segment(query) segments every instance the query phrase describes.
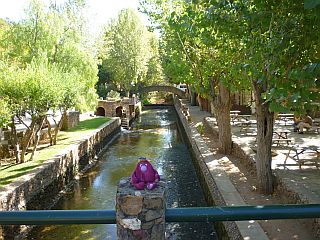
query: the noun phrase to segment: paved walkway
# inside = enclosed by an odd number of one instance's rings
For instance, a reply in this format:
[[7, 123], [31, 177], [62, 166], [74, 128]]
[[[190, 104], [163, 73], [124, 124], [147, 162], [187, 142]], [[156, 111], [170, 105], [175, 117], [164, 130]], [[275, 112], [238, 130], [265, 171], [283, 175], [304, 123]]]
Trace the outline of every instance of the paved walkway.
[[[273, 151], [276, 155], [273, 157], [272, 168], [280, 180], [287, 190], [293, 192], [297, 201], [304, 203], [320, 203], [320, 189], [319, 185], [320, 181], [320, 168], [318, 171], [315, 166], [302, 166], [301, 171], [296, 162], [288, 160], [286, 166], [283, 165], [286, 154], [288, 150], [286, 146], [281, 146], [279, 147], [273, 147]], [[254, 157], [256, 153], [251, 149], [254, 149], [256, 136], [249, 133], [250, 132], [243, 133], [238, 126], [232, 126], [233, 141], [239, 144], [245, 150], [246, 154], [250, 155]], [[298, 144], [303, 147], [312, 145], [316, 146], [320, 146], [320, 134], [299, 134], [292, 132], [292, 126], [277, 126], [275, 127], [284, 130], [291, 130], [288, 133], [288, 138], [291, 139], [293, 144]], [[189, 111], [191, 118], [191, 122], [190, 126], [196, 126], [206, 118], [211, 121], [215, 121], [211, 114], [205, 111], [200, 111], [199, 106], [192, 106], [186, 101], [183, 102], [189, 107]], [[243, 205], [244, 203], [243, 199], [239, 198], [237, 190], [233, 187], [230, 187], [228, 183], [221, 181], [222, 187], [228, 188], [226, 193], [227, 197], [234, 195], [232, 200], [230, 198], [230, 205]], [[207, 165], [216, 181], [217, 175], [221, 176], [221, 172], [213, 170], [217, 167], [213, 161], [206, 161]], [[256, 239], [262, 239], [260, 237]]]
[[[220, 158], [215, 157], [210, 150], [202, 138], [197, 130], [197, 125], [202, 122], [203, 118], [210, 116], [207, 112], [199, 110], [199, 107], [194, 106], [190, 106], [187, 102], [183, 102], [188, 105], [191, 117], [191, 121], [189, 125], [193, 141], [194, 141], [202, 156], [212, 177], [214, 180], [215, 184], [222, 196], [223, 200], [227, 206], [232, 206], [236, 205], [241, 206], [247, 205], [243, 199], [232, 183], [224, 169], [219, 162]], [[241, 235], [240, 239], [253, 239], [268, 240], [267, 236], [259, 224], [255, 221], [236, 221], [235, 224]], [[232, 234], [233, 230], [229, 233]]]
[[[319, 155], [314, 154], [306, 157], [308, 158], [317, 160], [319, 168], [318, 170], [315, 164], [302, 165], [300, 170], [298, 163], [292, 159], [288, 158], [285, 165], [285, 159], [290, 147], [285, 143], [278, 146], [273, 146], [272, 150], [274, 154], [272, 161], [272, 168], [277, 175], [285, 184], [287, 189], [297, 193], [303, 201], [301, 202], [310, 203], [320, 203], [320, 189], [319, 185], [320, 181], [320, 164]], [[308, 147], [312, 146], [316, 147], [320, 147], [320, 135], [315, 133], [298, 134], [292, 131], [292, 126], [285, 126], [276, 124], [275, 127], [276, 130], [288, 131], [288, 137], [291, 141], [290, 146], [297, 147]], [[255, 129], [255, 125], [252, 125], [251, 131], [244, 133], [239, 126], [232, 126], [233, 141], [240, 145], [245, 151], [247, 155], [255, 157], [256, 142], [255, 141], [256, 137], [253, 133]], [[216, 120], [210, 116], [211, 122]], [[201, 117], [196, 119], [201, 122]], [[199, 115], [198, 113], [194, 112], [194, 114]]]

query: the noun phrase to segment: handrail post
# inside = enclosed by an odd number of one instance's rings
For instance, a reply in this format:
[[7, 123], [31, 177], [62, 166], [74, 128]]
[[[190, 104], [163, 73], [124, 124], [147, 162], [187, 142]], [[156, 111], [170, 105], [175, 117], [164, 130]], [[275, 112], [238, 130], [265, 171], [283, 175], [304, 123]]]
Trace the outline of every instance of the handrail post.
[[130, 183], [130, 178], [124, 178], [120, 180], [116, 196], [116, 213], [117, 231], [118, 239], [122, 240], [125, 239], [154, 239], [165, 240], [165, 205], [166, 201], [165, 196], [165, 182], [160, 181], [155, 189], [151, 190], [146, 189], [142, 190], [136, 190]]

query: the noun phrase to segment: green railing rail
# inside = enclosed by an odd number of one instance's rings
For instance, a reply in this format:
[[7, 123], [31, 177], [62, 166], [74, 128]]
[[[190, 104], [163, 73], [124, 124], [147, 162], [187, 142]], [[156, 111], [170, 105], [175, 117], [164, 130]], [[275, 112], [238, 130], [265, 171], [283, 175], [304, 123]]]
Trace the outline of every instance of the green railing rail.
[[[167, 222], [204, 222], [227, 221], [261, 220], [280, 219], [316, 218], [320, 218], [320, 204], [306, 204], [304, 205], [273, 205], [251, 206], [214, 207], [192, 208], [174, 208], [166, 209], [166, 214], [165, 218]], [[116, 224], [116, 212], [113, 210], [29, 210], [27, 211], [0, 211], [0, 225], [48, 225], [71, 224]]]

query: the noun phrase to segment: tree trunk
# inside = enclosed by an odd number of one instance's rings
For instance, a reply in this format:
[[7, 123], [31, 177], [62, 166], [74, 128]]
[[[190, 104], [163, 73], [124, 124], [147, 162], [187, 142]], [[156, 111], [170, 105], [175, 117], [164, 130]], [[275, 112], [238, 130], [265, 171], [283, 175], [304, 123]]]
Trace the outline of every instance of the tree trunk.
[[25, 161], [25, 155], [29, 146], [32, 136], [33, 138], [34, 133], [34, 129], [36, 121], [37, 120], [32, 119], [32, 121], [29, 127], [30, 128], [27, 128], [22, 138], [21, 143], [21, 148], [20, 157], [21, 161], [19, 162], [24, 163]]
[[191, 102], [191, 106], [196, 106], [196, 92], [191, 91], [190, 96]]
[[57, 137], [60, 130], [62, 126], [63, 121], [67, 116], [67, 111], [64, 111], [62, 115], [60, 120], [56, 126], [54, 130], [53, 146], [54, 145], [56, 145], [57, 141]]
[[35, 134], [36, 138], [34, 148], [33, 146], [33, 150], [30, 157], [29, 161], [32, 161], [35, 153], [36, 151], [36, 149], [39, 143], [41, 132], [42, 127], [45, 121], [45, 117], [41, 117], [39, 120], [39, 125], [37, 130]]
[[50, 122], [47, 117], [45, 117], [45, 121], [48, 127], [47, 126], [48, 130], [48, 135], [50, 143], [50, 146], [54, 145], [53, 144], [53, 139], [51, 131], [52, 131], [52, 127]]
[[231, 154], [232, 148], [232, 136], [230, 120], [230, 111], [231, 107], [230, 94], [230, 90], [226, 87], [219, 80], [219, 95], [215, 97], [213, 104], [215, 108], [215, 113], [217, 121], [219, 134], [219, 145], [220, 143], [219, 152], [220, 152], [224, 154]]
[[197, 100], [198, 104], [201, 111], [203, 111], [203, 108], [201, 98], [199, 94], [198, 93]]
[[21, 163], [20, 154], [20, 148], [17, 135], [14, 119], [14, 117], [12, 117], [12, 121], [11, 134], [12, 144], [14, 147], [14, 152], [16, 160], [17, 165], [18, 164]]
[[268, 194], [273, 194], [273, 178], [271, 166], [272, 156], [271, 152], [273, 131], [274, 117], [274, 113], [269, 111], [269, 103], [265, 103], [262, 98], [261, 95], [263, 92], [262, 86], [253, 81], [256, 104], [257, 131], [257, 149], [256, 164], [258, 183], [258, 188], [261, 193]]

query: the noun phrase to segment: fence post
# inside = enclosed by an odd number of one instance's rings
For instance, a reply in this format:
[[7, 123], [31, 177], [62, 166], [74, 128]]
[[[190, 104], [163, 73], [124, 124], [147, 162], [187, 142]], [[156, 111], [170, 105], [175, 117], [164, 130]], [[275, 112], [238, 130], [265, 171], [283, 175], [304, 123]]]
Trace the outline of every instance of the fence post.
[[146, 189], [144, 190], [136, 190], [130, 183], [130, 178], [124, 178], [120, 180], [116, 196], [116, 215], [118, 239], [122, 240], [141, 239], [154, 239], [165, 240], [165, 203], [166, 205], [165, 183], [161, 180], [155, 189], [151, 190]]

